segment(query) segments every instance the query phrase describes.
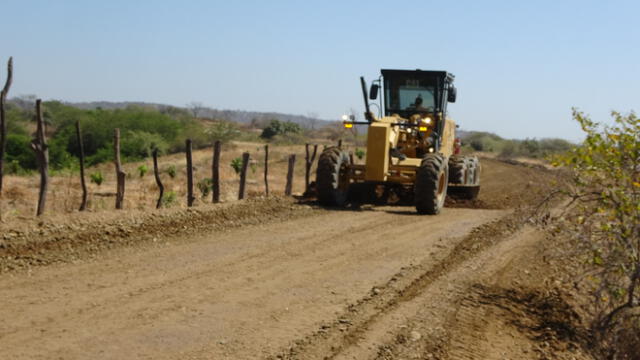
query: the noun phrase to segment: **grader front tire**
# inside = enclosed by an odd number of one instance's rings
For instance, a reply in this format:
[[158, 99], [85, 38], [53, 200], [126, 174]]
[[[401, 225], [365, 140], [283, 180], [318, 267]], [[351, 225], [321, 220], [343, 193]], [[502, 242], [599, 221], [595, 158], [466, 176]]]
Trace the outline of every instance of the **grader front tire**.
[[441, 154], [427, 154], [423, 159], [416, 173], [416, 178], [414, 186], [414, 201], [418, 214], [424, 214], [435, 215], [439, 213], [444, 205], [447, 192], [449, 173], [448, 160]]
[[343, 206], [346, 202], [349, 182], [347, 176], [348, 166], [350, 161], [348, 154], [337, 147], [330, 147], [325, 149], [319, 157], [316, 175], [316, 185], [318, 200], [321, 205], [326, 206]]

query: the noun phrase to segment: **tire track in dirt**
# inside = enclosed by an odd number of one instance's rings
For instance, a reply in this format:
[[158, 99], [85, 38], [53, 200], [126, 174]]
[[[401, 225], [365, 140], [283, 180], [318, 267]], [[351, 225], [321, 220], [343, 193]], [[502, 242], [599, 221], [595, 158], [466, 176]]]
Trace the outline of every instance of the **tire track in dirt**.
[[306, 338], [296, 341], [294, 346], [283, 352], [272, 357], [280, 359], [323, 359], [348, 358], [355, 355], [349, 353], [350, 347], [357, 345], [380, 319], [417, 297], [436, 280], [449, 273], [459, 265], [504, 239], [513, 233], [523, 225], [524, 214], [520, 211], [506, 216], [501, 219], [478, 227], [460, 241], [446, 257], [435, 264], [419, 265], [406, 269], [392, 277], [390, 281], [382, 286], [375, 288], [371, 295], [364, 298], [348, 308], [346, 312], [341, 314], [332, 324], [323, 325], [317, 332]]

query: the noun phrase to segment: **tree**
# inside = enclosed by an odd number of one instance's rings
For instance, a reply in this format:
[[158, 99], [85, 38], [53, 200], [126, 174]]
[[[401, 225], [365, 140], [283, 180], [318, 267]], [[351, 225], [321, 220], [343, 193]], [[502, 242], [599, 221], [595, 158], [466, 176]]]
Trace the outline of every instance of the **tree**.
[[201, 102], [194, 101], [187, 104], [187, 108], [189, 109], [195, 119], [201, 116], [202, 112], [205, 108]]
[[232, 122], [221, 120], [215, 122], [205, 129], [205, 132], [211, 141], [221, 141], [222, 143], [226, 143], [235, 139], [239, 137], [241, 133], [236, 124]]
[[0, 92], [0, 196], [2, 195], [3, 181], [4, 159], [4, 155], [6, 147], [7, 127], [7, 123], [5, 109], [5, 104], [8, 93], [12, 83], [13, 63], [11, 56], [8, 61], [7, 70], [7, 77], [4, 86]]
[[294, 134], [298, 134], [302, 133], [302, 128], [297, 124], [289, 121], [285, 122], [275, 119], [274, 119], [269, 122], [269, 125], [264, 128], [262, 132], [261, 137], [265, 139], [271, 139], [277, 135]]
[[316, 112], [308, 112], [307, 115], [308, 120], [310, 128], [311, 131], [315, 130], [316, 125], [318, 121], [318, 113]]
[[[589, 117], [574, 109], [573, 116], [587, 136], [583, 144], [572, 149], [568, 154], [554, 159], [555, 165], [564, 165], [572, 171], [567, 193], [575, 205], [573, 214], [559, 227], [568, 232], [584, 259], [587, 283], [595, 298], [594, 305], [596, 312], [596, 329], [605, 330], [624, 317], [625, 310], [638, 309], [640, 300], [639, 290], [640, 278], [640, 121], [634, 113], [623, 115], [613, 111], [614, 125], [606, 126], [592, 121]], [[640, 338], [636, 344], [640, 345]]]

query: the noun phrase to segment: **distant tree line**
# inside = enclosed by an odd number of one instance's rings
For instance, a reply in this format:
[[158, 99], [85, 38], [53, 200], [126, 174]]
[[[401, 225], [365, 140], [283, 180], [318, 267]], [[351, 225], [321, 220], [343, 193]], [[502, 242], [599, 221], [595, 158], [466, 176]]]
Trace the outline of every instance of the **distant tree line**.
[[[209, 146], [216, 141], [224, 143], [234, 140], [261, 141], [290, 144], [305, 143], [308, 134], [299, 124], [274, 118], [255, 120], [248, 125], [225, 120], [206, 120], [195, 117], [192, 110], [186, 108], [131, 105], [124, 108], [106, 109], [83, 109], [56, 101], [43, 102], [44, 116], [49, 149], [50, 165], [53, 170], [74, 169], [78, 166], [79, 147], [76, 136], [75, 124], [78, 120], [82, 128], [82, 136], [87, 165], [90, 166], [113, 160], [113, 130], [118, 127], [121, 132], [121, 155], [124, 161], [135, 161], [150, 157], [155, 148], [161, 154], [183, 152], [185, 148], [185, 139], [192, 139], [193, 147], [198, 148]], [[37, 168], [37, 163], [30, 146], [35, 128], [33, 103], [30, 95], [10, 100], [6, 105], [7, 123], [6, 173], [20, 174]]]
[[503, 157], [518, 157], [543, 158], [550, 155], [567, 152], [575, 145], [567, 140], [554, 138], [517, 140], [509, 139], [505, 139], [495, 134], [487, 132], [465, 132], [462, 138], [463, 146], [474, 151], [490, 152], [498, 154]]

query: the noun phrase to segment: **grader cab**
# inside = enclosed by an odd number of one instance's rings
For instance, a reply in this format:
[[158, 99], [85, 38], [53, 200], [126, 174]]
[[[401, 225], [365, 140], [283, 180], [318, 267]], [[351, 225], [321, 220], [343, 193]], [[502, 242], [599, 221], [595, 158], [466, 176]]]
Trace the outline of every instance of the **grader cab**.
[[[480, 167], [477, 157], [459, 155], [459, 141], [455, 136], [456, 124], [447, 115], [447, 103], [455, 103], [457, 95], [453, 75], [445, 71], [399, 70], [382, 70], [380, 79], [375, 80], [368, 92], [365, 80], [361, 76], [361, 83], [365, 106], [365, 121], [344, 121], [346, 129], [358, 125], [367, 125], [367, 147], [365, 164], [353, 164], [348, 153], [337, 147], [326, 148], [320, 156], [316, 176], [316, 186], [319, 203], [329, 206], [342, 206], [348, 203], [413, 203], [420, 214], [437, 214], [441, 211], [447, 194], [461, 198], [472, 199], [477, 197], [480, 186]], [[376, 105], [379, 110], [377, 115], [370, 110], [370, 101], [377, 101]]]

